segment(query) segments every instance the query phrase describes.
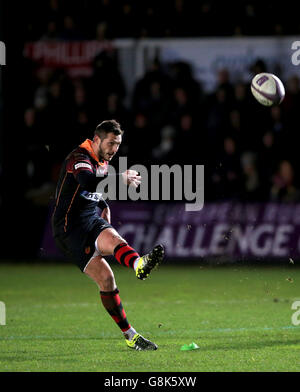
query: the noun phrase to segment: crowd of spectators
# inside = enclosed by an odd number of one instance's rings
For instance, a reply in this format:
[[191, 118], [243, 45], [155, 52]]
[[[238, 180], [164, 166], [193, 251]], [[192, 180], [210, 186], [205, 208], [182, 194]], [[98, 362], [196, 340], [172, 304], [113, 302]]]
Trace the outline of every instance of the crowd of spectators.
[[[24, 76], [24, 84], [22, 101], [24, 117], [23, 126], [18, 141], [22, 148], [20, 159], [22, 163], [18, 173], [18, 186], [25, 198], [19, 202], [24, 206], [22, 221], [27, 222], [35, 215], [37, 231], [43, 227], [48, 211], [49, 201], [53, 200], [56, 183], [62, 161], [70, 151], [87, 138], [92, 138], [96, 125], [104, 119], [117, 119], [125, 132], [119, 155], [128, 157], [128, 164], [203, 164], [205, 168], [205, 201], [232, 199], [246, 201], [300, 202], [299, 179], [295, 170], [298, 156], [297, 139], [298, 110], [300, 103], [300, 78], [295, 76], [283, 81], [286, 87], [286, 97], [281, 105], [270, 108], [258, 104], [251, 94], [249, 85], [242, 82], [232, 83], [229, 69], [221, 69], [216, 75], [216, 89], [209, 94], [203, 91], [200, 81], [196, 80], [189, 63], [177, 62], [162, 65], [157, 57], [142, 78], [138, 80], [129, 96], [119, 68], [117, 51], [103, 51], [94, 59], [92, 77], [72, 78], [62, 69], [38, 68], [24, 58], [22, 69]], [[24, 42], [40, 40], [69, 40], [93, 39], [104, 40], [117, 37], [152, 37], [271, 34], [296, 33], [299, 24], [296, 13], [292, 13], [288, 24], [283, 22], [286, 18], [273, 2], [241, 2], [231, 14], [232, 20], [217, 18], [218, 24], [213, 23], [216, 13], [221, 14], [227, 6], [221, 2], [202, 2], [199, 12], [193, 9], [195, 2], [181, 0], [160, 2], [149, 2], [101, 0], [97, 1], [72, 1], [72, 15], [68, 11], [67, 2], [50, 0], [46, 8], [44, 2], [35, 2], [35, 12], [25, 17]], [[253, 74], [267, 70], [260, 60], [252, 68]], [[37, 247], [40, 240], [38, 233], [33, 233], [32, 248]], [[263, 18], [266, 13], [273, 13], [273, 18]]]
[[70, 1], [64, 0], [49, 0], [47, 7], [44, 2], [31, 1], [26, 2], [27, 13], [25, 17], [26, 22], [24, 35], [26, 40], [49, 39], [73, 40], [84, 39], [106, 39], [130, 37], [136, 38], [155, 37], [225, 36], [236, 35], [265, 35], [298, 34], [300, 26], [298, 15], [292, 6], [284, 6], [271, 0], [263, 1], [248, 0], [250, 1], [225, 2], [208, 0], [201, 1], [171, 0], [158, 1], [154, 0], [96, 0], [76, 0]]
[[[157, 58], [146, 73], [135, 85], [129, 105], [125, 106], [126, 88], [118, 68], [117, 57], [111, 52], [102, 52], [94, 61], [93, 77], [70, 79], [63, 70], [40, 69], [28, 83], [33, 86], [24, 110], [24, 163], [24, 174], [27, 197], [46, 204], [55, 185], [62, 159], [74, 148], [87, 138], [92, 138], [95, 126], [104, 119], [115, 119], [120, 122], [125, 132], [119, 155], [128, 157], [128, 164], [203, 164], [205, 168], [205, 200], [217, 200], [229, 198], [254, 201], [300, 201], [298, 188], [299, 180], [294, 172], [298, 156], [297, 145], [297, 113], [300, 100], [300, 80], [296, 75], [286, 81], [286, 97], [281, 105], [270, 108], [258, 104], [251, 94], [249, 86], [243, 82], [231, 83], [229, 70], [221, 69], [216, 76], [218, 85], [213, 93], [203, 93], [200, 82], [194, 79], [190, 65], [183, 62], [177, 62], [162, 66]], [[266, 70], [264, 63], [257, 60], [254, 73]], [[48, 165], [40, 165], [41, 160]]]

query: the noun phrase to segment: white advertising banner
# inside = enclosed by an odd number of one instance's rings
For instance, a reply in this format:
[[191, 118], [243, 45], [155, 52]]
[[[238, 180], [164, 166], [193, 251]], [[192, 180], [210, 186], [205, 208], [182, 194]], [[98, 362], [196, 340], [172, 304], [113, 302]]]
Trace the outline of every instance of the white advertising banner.
[[240, 80], [247, 82], [251, 80], [252, 75], [249, 68], [257, 59], [261, 59], [266, 63], [268, 72], [274, 73], [284, 81], [290, 76], [296, 74], [300, 75], [300, 37], [258, 37], [196, 38], [174, 39], [143, 39], [139, 40], [127, 39], [120, 39], [112, 41], [99, 42], [93, 41], [67, 42], [54, 42], [40, 41], [26, 43], [24, 50], [24, 56], [30, 58], [42, 66], [67, 69], [71, 76], [90, 76], [92, 72], [91, 63], [96, 54], [102, 51], [109, 51], [117, 49], [119, 53], [120, 69], [130, 93], [136, 81], [144, 75], [154, 58], [158, 56], [163, 63], [169, 63], [177, 61], [184, 61], [189, 63], [192, 67], [195, 78], [200, 81], [204, 90], [209, 92], [213, 90], [216, 84], [216, 77], [218, 70], [224, 68], [228, 69], [233, 82]]
[[143, 75], [148, 64], [158, 53], [162, 63], [168, 63], [178, 61], [185, 61], [191, 64], [193, 69], [195, 78], [201, 82], [204, 90], [208, 91], [212, 91], [216, 84], [216, 77], [218, 70], [224, 68], [228, 69], [233, 82], [239, 80], [250, 81], [252, 75], [249, 69], [252, 64], [258, 59], [262, 59], [266, 64], [268, 72], [275, 73], [284, 80], [290, 76], [296, 74], [300, 75], [300, 37], [293, 37], [244, 37], [181, 39], [157, 39], [140, 41], [137, 46], [136, 69], [138, 78]]

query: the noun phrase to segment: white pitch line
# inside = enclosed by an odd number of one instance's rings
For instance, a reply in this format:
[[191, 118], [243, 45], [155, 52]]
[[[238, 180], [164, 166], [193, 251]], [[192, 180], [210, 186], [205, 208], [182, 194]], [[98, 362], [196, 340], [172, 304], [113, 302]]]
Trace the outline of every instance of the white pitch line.
[[[0, 341], [3, 340], [36, 340], [66, 339], [91, 339], [110, 338], [114, 338], [116, 337], [106, 334], [97, 335], [99, 336], [79, 335], [66, 336], [64, 335], [36, 335], [12, 336], [0, 337]], [[203, 329], [199, 329], [189, 330], [189, 332], [204, 334], [205, 333], [215, 333], [238, 332], [263, 331], [289, 330], [292, 330], [300, 332], [300, 327], [294, 326], [281, 326], [277, 327], [271, 327], [235, 328], [225, 328]], [[164, 331], [160, 330], [159, 335], [165, 334], [168, 335], [180, 335], [180, 330]]]

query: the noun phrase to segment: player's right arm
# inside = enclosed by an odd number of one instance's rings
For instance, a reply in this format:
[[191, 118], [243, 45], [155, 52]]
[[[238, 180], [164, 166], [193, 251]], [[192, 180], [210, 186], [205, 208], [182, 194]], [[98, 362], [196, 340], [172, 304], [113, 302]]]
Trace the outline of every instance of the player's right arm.
[[84, 190], [91, 192], [95, 192], [99, 182], [102, 178], [97, 177], [90, 159], [88, 155], [82, 154], [77, 154], [69, 158], [67, 165], [67, 172], [72, 173], [75, 179], [80, 185]]
[[[100, 181], [107, 177], [108, 174], [101, 175], [99, 178], [94, 171], [92, 164], [88, 156], [83, 154], [79, 154], [68, 162], [67, 170], [72, 172], [76, 180], [81, 186], [85, 190], [91, 192], [95, 192], [96, 188]], [[121, 174], [125, 184], [130, 185], [136, 187], [141, 183], [141, 178], [135, 170], [127, 170]]]
[[137, 171], [129, 169], [122, 173], [123, 181], [125, 185], [130, 185], [135, 187], [136, 188], [140, 185], [141, 181], [141, 176], [139, 176]]

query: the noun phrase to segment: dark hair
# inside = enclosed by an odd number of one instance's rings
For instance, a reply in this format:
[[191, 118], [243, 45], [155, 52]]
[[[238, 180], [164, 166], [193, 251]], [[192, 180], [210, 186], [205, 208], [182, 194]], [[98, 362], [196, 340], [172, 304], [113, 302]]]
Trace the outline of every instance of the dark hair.
[[108, 133], [112, 133], [115, 135], [123, 135], [124, 132], [125, 131], [121, 130], [120, 124], [115, 120], [106, 120], [102, 122], [96, 127], [94, 134], [98, 136], [102, 139], [104, 139], [106, 138]]

